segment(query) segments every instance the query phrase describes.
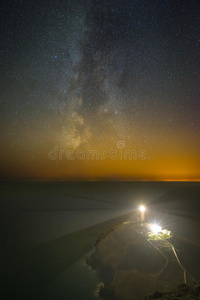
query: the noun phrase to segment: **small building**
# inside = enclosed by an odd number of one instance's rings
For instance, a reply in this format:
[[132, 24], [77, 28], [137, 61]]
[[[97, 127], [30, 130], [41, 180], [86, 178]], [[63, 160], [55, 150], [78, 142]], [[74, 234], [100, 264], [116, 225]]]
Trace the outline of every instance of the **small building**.
[[163, 229], [162, 231], [163, 233], [168, 235], [171, 236], [171, 231], [167, 230], [168, 229]]

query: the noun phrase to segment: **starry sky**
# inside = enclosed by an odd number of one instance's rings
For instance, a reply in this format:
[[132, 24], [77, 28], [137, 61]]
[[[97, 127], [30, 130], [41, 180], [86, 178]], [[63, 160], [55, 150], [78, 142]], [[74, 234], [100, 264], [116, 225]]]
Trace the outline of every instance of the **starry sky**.
[[[0, 52], [0, 134], [1, 138], [0, 157], [0, 178], [72, 180], [76, 179], [99, 180], [115, 179], [126, 180], [200, 180], [200, 9], [200, 3], [196, 0], [89, 0], [37, 0], [9, 0], [0, 2], [1, 31]], [[87, 151], [97, 151], [101, 157], [107, 151], [105, 160], [87, 156]], [[126, 150], [133, 150], [138, 156], [125, 159], [123, 155]], [[117, 153], [114, 160], [110, 153], [111, 149]], [[140, 150], [145, 154], [142, 159], [138, 158]], [[73, 159], [69, 159], [68, 152], [73, 153]]]

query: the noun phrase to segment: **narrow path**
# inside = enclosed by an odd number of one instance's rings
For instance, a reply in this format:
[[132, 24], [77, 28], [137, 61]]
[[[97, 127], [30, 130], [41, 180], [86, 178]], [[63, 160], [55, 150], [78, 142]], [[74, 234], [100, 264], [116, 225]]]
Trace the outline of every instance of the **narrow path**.
[[[168, 265], [169, 263], [169, 261], [166, 255], [157, 247], [148, 239], [146, 239], [151, 245], [152, 246], [158, 251], [159, 251], [162, 256], [163, 256], [166, 261], [165, 265], [163, 267], [159, 272], [160, 273], [156, 273], [155, 275], [152, 276], [159, 277]], [[136, 230], [132, 227], [131, 226], [132, 230], [141, 235], [141, 232], [140, 232]]]
[[155, 249], [159, 251], [161, 255], [165, 258], [166, 262], [162, 269], [160, 270], [158, 274], [156, 274], [156, 277], [159, 277], [168, 265], [169, 263], [169, 261], [167, 257], [159, 248], [152, 244], [154, 243], [150, 242], [151, 241], [147, 239], [147, 240]]
[[[178, 263], [178, 264], [183, 271], [183, 279], [185, 284], [187, 284], [187, 273], [192, 280], [194, 282], [196, 281], [188, 271], [184, 268], [179, 259], [175, 249], [173, 245], [165, 239], [164, 239], [159, 235], [160, 238], [171, 248]], [[158, 251], [159, 251], [161, 255], [165, 258], [166, 262], [162, 269], [160, 270], [158, 274], [155, 274], [156, 277], [160, 276], [169, 264], [169, 260], [165, 254], [164, 254], [162, 250], [161, 250], [156, 246], [148, 239], [145, 239]], [[132, 227], [133, 230], [138, 233], [140, 234], [142, 233], [136, 230]]]
[[186, 273], [188, 272], [186, 270], [180, 262], [180, 261], [175, 250], [173, 246], [171, 245], [173, 251], [179, 265], [182, 269], [184, 273], [184, 283], [187, 284]]
[[172, 250], [179, 265], [182, 270], [183, 270], [184, 284], [187, 284], [187, 274], [189, 275], [193, 282], [194, 281], [195, 283], [195, 280], [184, 267], [181, 263], [179, 259], [175, 249], [173, 245], [168, 241], [164, 239], [159, 235], [162, 240], [170, 246]]

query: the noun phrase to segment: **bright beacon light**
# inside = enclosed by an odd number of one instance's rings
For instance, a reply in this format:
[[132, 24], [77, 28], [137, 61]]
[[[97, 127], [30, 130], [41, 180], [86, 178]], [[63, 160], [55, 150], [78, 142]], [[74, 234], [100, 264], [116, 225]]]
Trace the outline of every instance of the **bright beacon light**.
[[162, 227], [156, 224], [151, 224], [150, 227], [151, 231], [155, 234], [157, 234], [162, 231]]
[[140, 212], [144, 212], [145, 210], [145, 206], [143, 205], [141, 205], [139, 209], [140, 209]]

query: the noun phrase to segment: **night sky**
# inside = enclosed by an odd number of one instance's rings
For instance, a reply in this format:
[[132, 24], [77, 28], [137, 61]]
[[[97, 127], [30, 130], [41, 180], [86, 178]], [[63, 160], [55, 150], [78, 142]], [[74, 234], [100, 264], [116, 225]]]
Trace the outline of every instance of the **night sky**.
[[[0, 52], [0, 134], [1, 139], [0, 156], [0, 178], [47, 179], [65, 180], [76, 179], [167, 180], [200, 180], [200, 9], [199, 0], [154, 0], [101, 0], [82, 1], [46, 0], [42, 1], [24, 0], [1, 1], [0, 8], [1, 31]], [[97, 150], [101, 158], [105, 150], [109, 152], [105, 159], [87, 157], [87, 150]], [[122, 156], [126, 150], [134, 150], [138, 157], [126, 159]], [[110, 148], [118, 156], [114, 158], [110, 156]], [[143, 158], [139, 157], [142, 150]]]

